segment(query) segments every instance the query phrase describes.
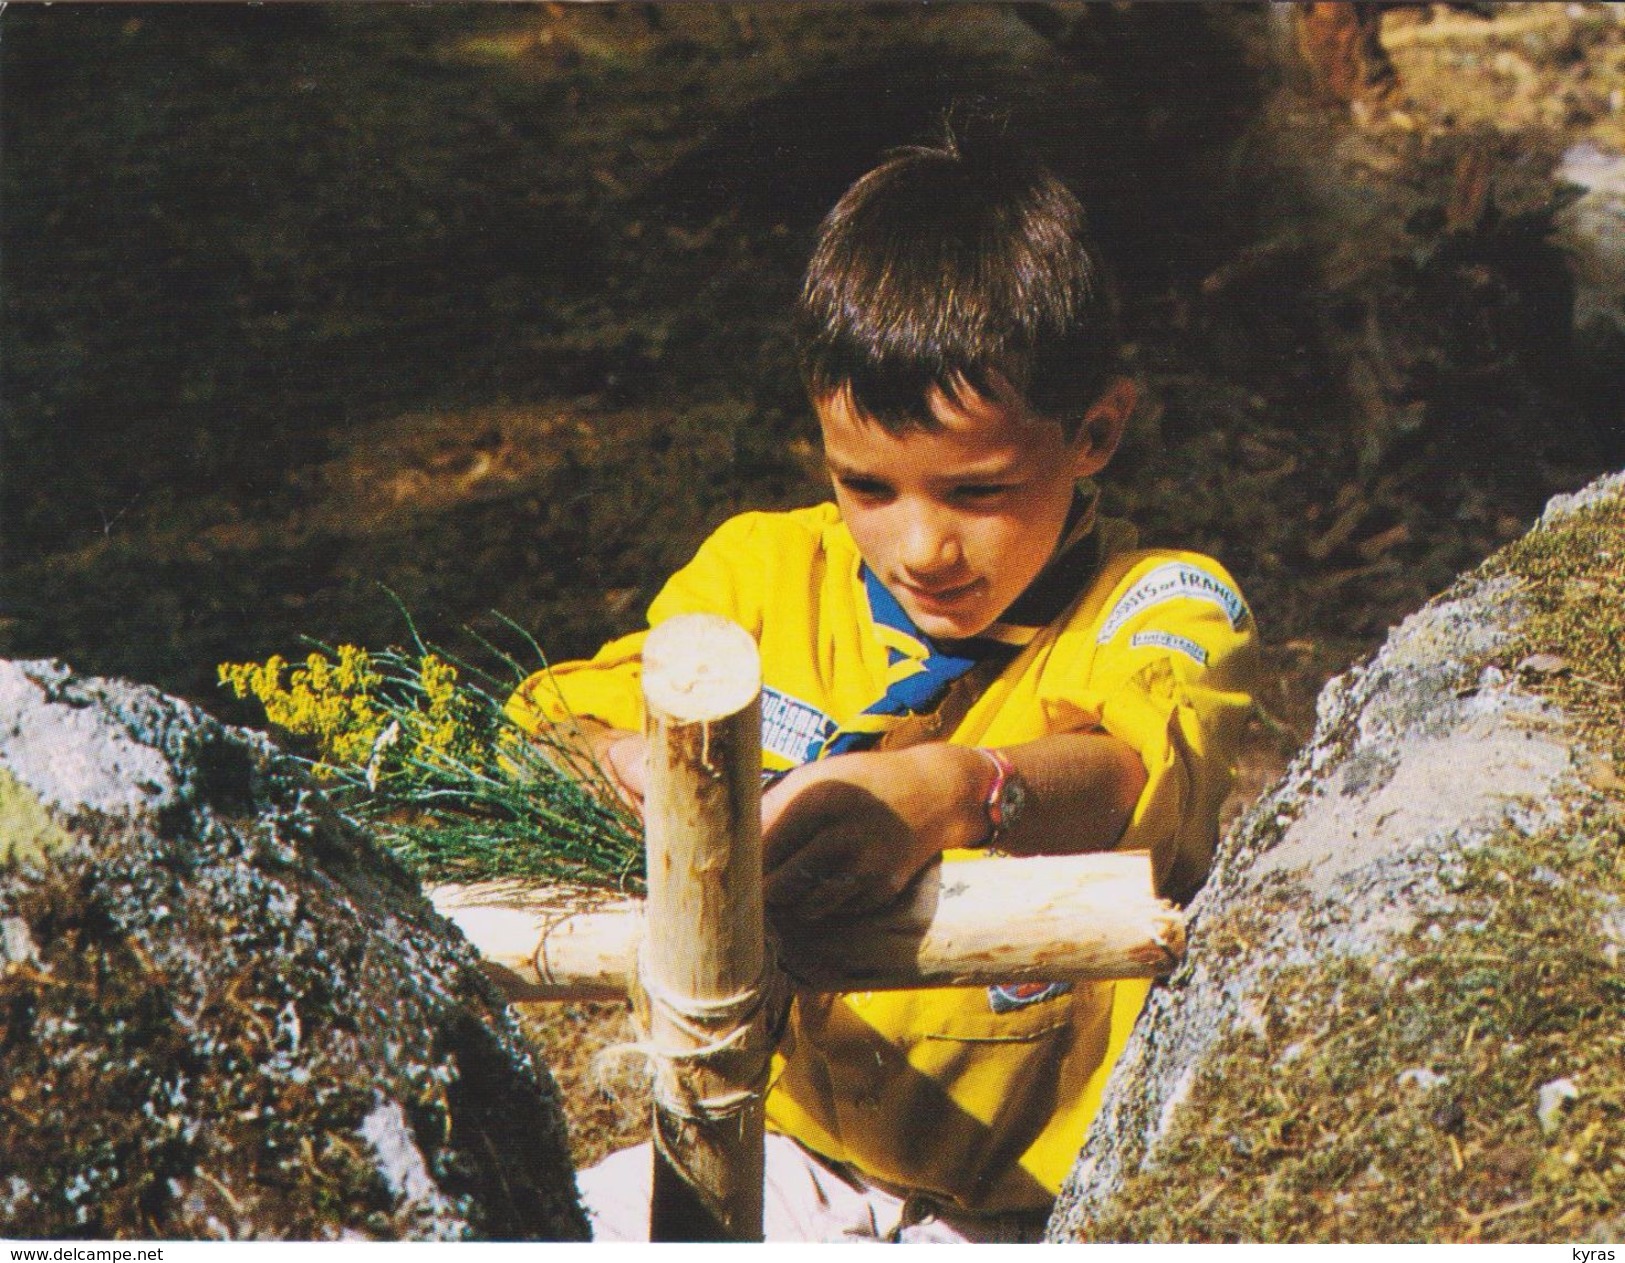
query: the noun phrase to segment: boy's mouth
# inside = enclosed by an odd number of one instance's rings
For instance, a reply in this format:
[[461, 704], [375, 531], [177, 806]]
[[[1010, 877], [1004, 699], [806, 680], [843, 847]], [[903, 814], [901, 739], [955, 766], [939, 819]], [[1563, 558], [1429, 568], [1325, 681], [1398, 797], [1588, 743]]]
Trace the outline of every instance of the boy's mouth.
[[970, 596], [979, 585], [980, 581], [973, 578], [962, 583], [926, 588], [904, 581], [900, 585], [913, 601], [926, 609], [939, 609], [954, 606]]

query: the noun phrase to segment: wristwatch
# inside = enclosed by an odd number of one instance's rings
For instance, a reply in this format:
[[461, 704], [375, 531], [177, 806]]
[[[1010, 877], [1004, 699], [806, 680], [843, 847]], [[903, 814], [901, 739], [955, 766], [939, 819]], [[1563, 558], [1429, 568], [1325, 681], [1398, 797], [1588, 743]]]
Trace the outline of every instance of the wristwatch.
[[984, 803], [984, 809], [989, 822], [989, 832], [983, 840], [973, 845], [972, 849], [995, 850], [1000, 839], [1015, 825], [1029, 800], [1027, 786], [1010, 760], [1000, 751], [984, 747], [976, 747], [979, 753], [987, 757], [995, 767], [995, 776]]

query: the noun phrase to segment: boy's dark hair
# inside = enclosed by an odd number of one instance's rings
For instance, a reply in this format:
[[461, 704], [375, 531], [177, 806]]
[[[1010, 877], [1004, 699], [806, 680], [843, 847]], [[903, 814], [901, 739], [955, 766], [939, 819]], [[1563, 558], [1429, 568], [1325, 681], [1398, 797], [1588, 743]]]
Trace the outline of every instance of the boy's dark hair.
[[1005, 381], [1039, 414], [1058, 420], [1069, 438], [1118, 368], [1119, 343], [1114, 302], [1080, 202], [1043, 164], [1012, 143], [963, 144], [949, 135], [938, 145], [900, 149], [849, 188], [821, 225], [798, 305], [797, 337], [803, 381], [815, 401], [848, 389], [853, 410], [894, 432], [933, 424], [926, 400], [933, 385], [956, 400], [967, 385], [983, 397], [996, 397]]

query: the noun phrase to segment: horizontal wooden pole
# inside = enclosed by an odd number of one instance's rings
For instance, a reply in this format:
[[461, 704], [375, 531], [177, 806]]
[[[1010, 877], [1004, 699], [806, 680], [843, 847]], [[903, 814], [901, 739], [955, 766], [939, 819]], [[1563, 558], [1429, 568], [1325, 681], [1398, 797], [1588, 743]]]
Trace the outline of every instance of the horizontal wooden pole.
[[[888, 990], [1030, 981], [1073, 981], [1161, 976], [1171, 971], [1185, 952], [1184, 918], [1177, 908], [1154, 895], [1149, 857], [1141, 852], [1026, 858], [989, 858], [942, 865], [924, 874], [908, 907], [865, 921], [812, 927], [775, 925], [780, 965], [801, 987], [830, 991]], [[512, 1000], [609, 999], [625, 996], [642, 924], [640, 900], [582, 905], [580, 893], [521, 887], [510, 882], [438, 887], [429, 892], [438, 910], [461, 927]]]

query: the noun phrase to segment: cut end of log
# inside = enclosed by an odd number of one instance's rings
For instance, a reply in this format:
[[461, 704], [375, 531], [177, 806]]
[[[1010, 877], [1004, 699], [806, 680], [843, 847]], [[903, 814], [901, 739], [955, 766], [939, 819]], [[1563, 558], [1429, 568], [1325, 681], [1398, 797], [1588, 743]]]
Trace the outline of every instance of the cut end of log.
[[741, 711], [753, 701], [760, 690], [760, 663], [756, 644], [747, 632], [727, 619], [705, 613], [670, 618], [650, 633], [643, 650], [643, 688], [651, 708], [683, 724], [718, 720]]

